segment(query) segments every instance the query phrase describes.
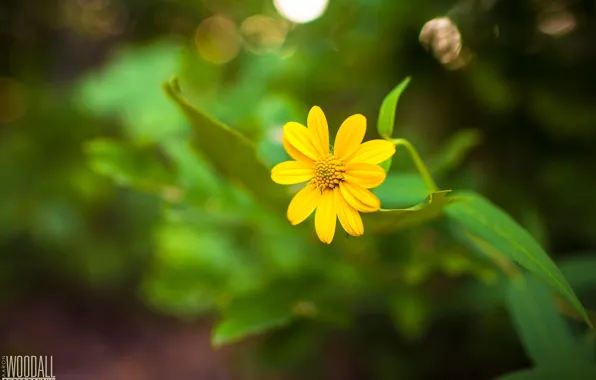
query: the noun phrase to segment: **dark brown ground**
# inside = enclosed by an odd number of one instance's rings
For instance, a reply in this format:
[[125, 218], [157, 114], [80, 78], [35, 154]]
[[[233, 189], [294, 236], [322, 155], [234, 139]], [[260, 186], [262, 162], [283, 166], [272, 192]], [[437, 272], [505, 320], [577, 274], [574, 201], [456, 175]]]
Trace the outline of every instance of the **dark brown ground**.
[[95, 300], [83, 303], [75, 303], [55, 297], [47, 297], [3, 306], [4, 311], [0, 316], [0, 350], [3, 355], [25, 354], [30, 355], [52, 355], [56, 380], [154, 380], [170, 379], [195, 380], [222, 380], [231, 379], [225, 357], [226, 350], [213, 350], [210, 345], [210, 323], [206, 321], [186, 323], [155, 315], [146, 310], [134, 310], [130, 307]]

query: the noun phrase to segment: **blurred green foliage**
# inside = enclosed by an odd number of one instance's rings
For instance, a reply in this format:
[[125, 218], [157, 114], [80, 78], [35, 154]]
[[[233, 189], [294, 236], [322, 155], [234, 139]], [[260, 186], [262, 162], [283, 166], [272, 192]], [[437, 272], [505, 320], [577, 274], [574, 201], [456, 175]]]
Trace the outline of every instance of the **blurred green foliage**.
[[[159, 313], [190, 320], [215, 316], [212, 343], [219, 346], [247, 339], [251, 347], [243, 353], [263, 373], [285, 370], [290, 378], [325, 378], [325, 364], [334, 359], [333, 344], [350, 348], [365, 378], [500, 378], [504, 379], [589, 378], [594, 369], [595, 334], [577, 321], [593, 321], [596, 305], [595, 236], [596, 207], [591, 200], [595, 139], [592, 72], [594, 47], [581, 45], [587, 33], [581, 29], [559, 38], [535, 32], [533, 13], [548, 8], [541, 1], [534, 12], [525, 8], [531, 2], [472, 2], [467, 6], [438, 1], [332, 1], [323, 17], [303, 26], [281, 21], [270, 1], [178, 2], [99, 2], [110, 11], [97, 16], [116, 24], [118, 14], [131, 23], [118, 33], [115, 24], [106, 29], [67, 18], [58, 26], [16, 1], [5, 3], [15, 19], [31, 23], [29, 38], [16, 26], [4, 23], [1, 30], [19, 43], [1, 42], [11, 58], [0, 73], [0, 228], [2, 298], [16, 299], [36, 290], [37, 277], [89, 291], [135, 298]], [[473, 189], [478, 193], [430, 192], [403, 147], [386, 166], [388, 179], [375, 191], [387, 211], [365, 216], [365, 236], [356, 239], [338, 232], [332, 247], [320, 244], [309, 221], [292, 228], [284, 216], [292, 191], [269, 181], [269, 168], [288, 158], [281, 145], [281, 126], [288, 121], [304, 122], [309, 108], [316, 103], [326, 111], [332, 136], [344, 118], [358, 112], [368, 116], [367, 138], [406, 137], [415, 144], [442, 189]], [[460, 28], [465, 48], [476, 53], [460, 70], [447, 70], [420, 46], [417, 37], [424, 22], [448, 12]], [[269, 17], [284, 39], [264, 53], [250, 45], [243, 23], [254, 14]], [[201, 46], [196, 27], [214, 14], [232, 21], [235, 50], [218, 43], [221, 30], [215, 28], [212, 45]], [[55, 0], [46, 5], [66, 14], [66, 1]], [[573, 8], [571, 13], [594, 20], [594, 12]], [[231, 52], [237, 53], [226, 63], [211, 62]], [[73, 10], [94, 12], [81, 1]], [[579, 257], [564, 258], [578, 249], [587, 252]], [[60, 31], [55, 37], [43, 35], [45, 30]], [[12, 98], [9, 108], [3, 108], [3, 98]], [[93, 55], [85, 44], [102, 51]]]

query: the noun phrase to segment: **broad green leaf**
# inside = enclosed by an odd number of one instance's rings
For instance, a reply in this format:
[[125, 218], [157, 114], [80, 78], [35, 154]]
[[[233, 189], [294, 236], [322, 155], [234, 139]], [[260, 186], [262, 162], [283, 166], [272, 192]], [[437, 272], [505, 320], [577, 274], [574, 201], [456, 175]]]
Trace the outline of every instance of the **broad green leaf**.
[[224, 189], [226, 185], [208, 164], [205, 159], [198, 157], [187, 138], [181, 136], [162, 141], [160, 145], [169, 158], [175, 166], [178, 179], [181, 188], [186, 194], [185, 199], [190, 200], [213, 198], [213, 194], [220, 194], [222, 198]]
[[349, 308], [342, 298], [341, 291], [346, 289], [338, 289], [326, 279], [311, 277], [304, 275], [299, 278], [274, 282], [268, 285], [263, 291], [253, 295], [235, 298], [231, 302], [224, 310], [212, 333], [212, 342], [215, 346], [219, 346], [237, 341], [249, 336], [262, 333], [289, 324], [294, 318], [302, 318], [315, 319], [321, 322], [338, 326], [345, 326], [348, 322]]
[[554, 300], [549, 292], [549, 288], [545, 284], [529, 277], [518, 276], [510, 282], [507, 299], [507, 305], [517, 331], [522, 341], [528, 355], [537, 367], [558, 368], [567, 366], [571, 363], [590, 363], [589, 353], [583, 350], [573, 336], [567, 323], [557, 310]]
[[111, 178], [120, 185], [133, 187], [147, 192], [162, 192], [175, 187], [174, 175], [160, 159], [158, 153], [148, 148], [140, 148], [133, 145], [113, 140], [101, 138], [90, 141], [84, 146], [91, 168], [96, 172]]
[[370, 225], [371, 230], [376, 231], [383, 231], [402, 228], [420, 224], [439, 217], [442, 213], [445, 206], [449, 203], [456, 200], [446, 196], [452, 190], [444, 190], [432, 193], [423, 201], [411, 207], [403, 209], [381, 209], [379, 212], [370, 214], [363, 214], [363, 217], [368, 220], [364, 223]]
[[159, 88], [162, 78], [170, 76], [173, 72], [177, 72], [181, 61], [181, 48], [178, 43], [170, 41], [153, 42], [143, 47], [128, 47], [118, 52], [104, 67], [86, 76], [81, 84], [78, 100], [82, 106], [97, 115], [107, 117], [116, 117], [122, 121], [130, 137], [137, 141], [150, 141], [157, 142], [164, 138], [186, 130], [184, 119]]
[[276, 208], [280, 210], [286, 208], [289, 202], [289, 196], [282, 186], [275, 184], [270, 177], [270, 172], [258, 158], [254, 144], [236, 131], [206, 115], [189, 104], [181, 94], [176, 79], [163, 85], [166, 94], [176, 103], [187, 118], [192, 127], [192, 145], [221, 175], [245, 188], [258, 200], [266, 206]]
[[281, 286], [269, 287], [265, 293], [253, 296], [234, 299], [224, 312], [221, 320], [217, 322], [212, 334], [212, 342], [214, 346], [220, 346], [240, 340], [248, 336], [266, 332], [266, 331], [283, 326], [289, 323], [295, 315], [294, 310], [295, 306], [298, 305], [299, 299], [297, 290], [291, 287]]
[[216, 307], [219, 287], [215, 286], [194, 274], [190, 275], [187, 271], [174, 270], [170, 267], [161, 265], [154, 265], [145, 275], [140, 287], [140, 295], [145, 303], [162, 313], [166, 313], [176, 317], [193, 319], [212, 311]]
[[596, 365], [578, 365], [573, 367], [556, 369], [544, 368], [538, 368], [511, 373], [499, 377], [495, 380], [574, 380], [591, 380], [596, 379]]
[[398, 208], [405, 208], [422, 202], [428, 195], [428, 189], [426, 185], [419, 175], [414, 173], [408, 174], [401, 174], [389, 173], [382, 184], [378, 187], [371, 191], [380, 199], [382, 207], [387, 209]]
[[406, 77], [403, 81], [394, 88], [385, 98], [382, 103], [380, 110], [377, 127], [379, 135], [386, 139], [391, 138], [394, 128], [395, 115], [400, 96], [407, 87], [410, 81], [411, 77]]
[[590, 326], [592, 326], [585, 310], [562, 273], [546, 253], [536, 242], [530, 234], [518, 224], [507, 214], [476, 193], [467, 193], [458, 195], [459, 201], [445, 208], [445, 212], [449, 218], [467, 229], [475, 235], [491, 244], [499, 251], [554, 287], [581, 315]]

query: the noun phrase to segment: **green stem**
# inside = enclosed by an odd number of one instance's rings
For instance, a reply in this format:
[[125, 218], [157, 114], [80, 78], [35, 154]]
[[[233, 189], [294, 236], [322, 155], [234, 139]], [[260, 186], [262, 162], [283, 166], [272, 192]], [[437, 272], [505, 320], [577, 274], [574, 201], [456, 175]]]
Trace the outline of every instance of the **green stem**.
[[417, 169], [425, 183], [427, 187], [430, 192], [435, 192], [439, 190], [439, 189], [430, 174], [427, 168], [424, 164], [422, 160], [414, 147], [408, 140], [401, 138], [389, 140], [397, 146], [404, 146], [408, 151]]

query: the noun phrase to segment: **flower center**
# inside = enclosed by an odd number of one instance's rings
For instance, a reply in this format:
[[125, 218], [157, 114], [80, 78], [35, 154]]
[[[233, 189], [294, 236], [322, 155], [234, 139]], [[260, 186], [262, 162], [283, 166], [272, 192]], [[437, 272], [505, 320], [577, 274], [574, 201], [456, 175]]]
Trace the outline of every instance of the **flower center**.
[[321, 190], [335, 188], [344, 178], [343, 174], [345, 173], [344, 162], [331, 155], [330, 155], [325, 158], [315, 162], [315, 176], [311, 182]]

